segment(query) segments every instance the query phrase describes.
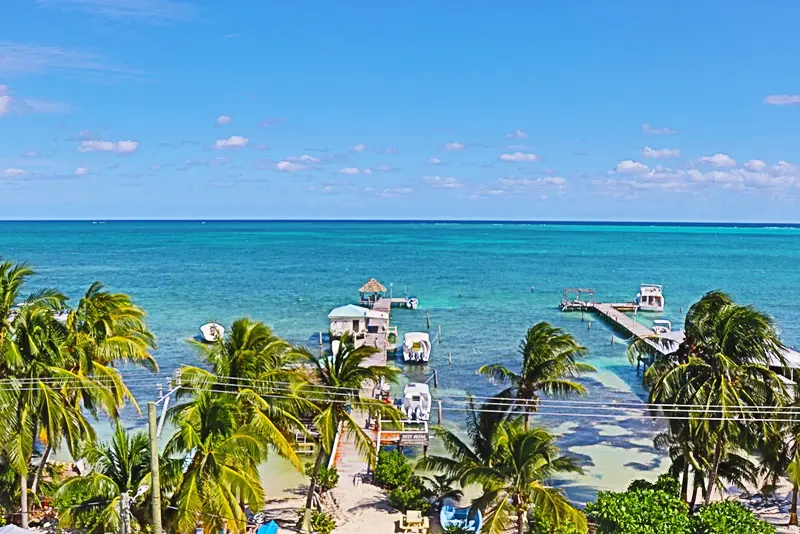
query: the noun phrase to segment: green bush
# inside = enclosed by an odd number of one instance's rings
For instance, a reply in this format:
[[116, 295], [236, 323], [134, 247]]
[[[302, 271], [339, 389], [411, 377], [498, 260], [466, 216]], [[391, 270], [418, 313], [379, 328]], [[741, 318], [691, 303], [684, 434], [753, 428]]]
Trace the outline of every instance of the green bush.
[[337, 526], [332, 516], [324, 512], [317, 510], [312, 511], [311, 524], [311, 528], [313, 533], [320, 534], [330, 534]]
[[564, 523], [555, 528], [554, 529], [550, 521], [541, 514], [538, 510], [535, 509], [528, 514], [528, 534], [585, 534], [585, 531], [580, 529], [572, 523]]
[[[334, 488], [338, 484], [339, 478], [338, 472], [335, 467], [329, 469], [325, 466], [321, 466], [318, 472], [316, 483], [319, 492], [324, 493]], [[311, 477], [313, 473], [313, 464], [308, 463], [305, 467], [305, 475]]]
[[416, 510], [421, 511], [425, 516], [429, 513], [432, 505], [429, 500], [429, 492], [423, 485], [421, 480], [416, 477], [412, 477], [410, 483], [392, 489], [389, 494], [389, 502], [392, 507], [400, 511], [405, 512], [409, 510]]
[[458, 525], [451, 525], [443, 529], [443, 534], [473, 534], [473, 530], [468, 529], [465, 527]]
[[[397, 451], [383, 451], [382, 449], [379, 453], [377, 462], [373, 473], [375, 483], [384, 488], [391, 490], [401, 486], [410, 486], [413, 479], [415, 478], [412, 467], [406, 457], [401, 453]], [[417, 481], [420, 486], [422, 481]]]
[[692, 517], [693, 529], [692, 534], [775, 534], [776, 531], [774, 527], [756, 517], [752, 512], [748, 510], [740, 503], [733, 501], [715, 502], [703, 507]]
[[600, 492], [596, 501], [586, 506], [586, 516], [597, 524], [597, 534], [692, 534], [690, 520], [688, 516], [688, 505], [679, 498], [663, 490], [647, 489], [636, 489], [625, 492]]
[[628, 487], [628, 491], [633, 491], [645, 489], [665, 491], [663, 492], [677, 497], [680, 496], [680, 483], [671, 475], [662, 473], [654, 483], [646, 480], [640, 479], [633, 480]]

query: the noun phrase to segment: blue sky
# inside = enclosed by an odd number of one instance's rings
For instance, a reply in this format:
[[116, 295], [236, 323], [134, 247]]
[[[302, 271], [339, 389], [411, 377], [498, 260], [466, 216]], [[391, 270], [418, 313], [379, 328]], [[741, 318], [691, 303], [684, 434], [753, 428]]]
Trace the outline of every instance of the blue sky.
[[405, 218], [755, 221], [800, 221], [800, 39], [795, 35], [800, 6], [797, 2], [530, 2], [231, 2], [190, 0], [8, 0], [0, 17], [0, 218]]

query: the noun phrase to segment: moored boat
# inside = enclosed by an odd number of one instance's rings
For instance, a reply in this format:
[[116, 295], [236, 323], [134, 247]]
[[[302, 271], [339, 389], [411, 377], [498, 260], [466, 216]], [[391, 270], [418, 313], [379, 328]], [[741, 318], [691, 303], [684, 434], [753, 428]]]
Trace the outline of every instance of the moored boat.
[[431, 398], [429, 386], [423, 383], [411, 383], [405, 386], [401, 403], [400, 408], [406, 418], [411, 421], [428, 421], [430, 418], [431, 404]]
[[420, 332], [408, 332], [404, 334], [403, 345], [403, 357], [405, 362], [410, 363], [427, 363], [430, 357], [431, 347], [430, 337], [428, 333]]
[[212, 343], [224, 337], [225, 330], [223, 326], [217, 323], [211, 322], [200, 326], [201, 337], [204, 342], [208, 343]]
[[667, 334], [672, 332], [672, 325], [670, 321], [665, 319], [657, 319], [653, 320], [653, 324], [652, 329], [655, 334]]
[[641, 284], [639, 292], [636, 296], [635, 303], [639, 311], [659, 312], [663, 312], [664, 310], [665, 301], [663, 295], [663, 286], [656, 284]]
[[415, 310], [418, 308], [419, 302], [418, 298], [411, 296], [409, 296], [406, 300], [406, 307], [411, 310]]
[[440, 522], [443, 530], [447, 530], [450, 527], [457, 527], [478, 534], [482, 526], [482, 515], [480, 511], [476, 509], [471, 515], [469, 507], [458, 508], [448, 505], [444, 505], [440, 512]]

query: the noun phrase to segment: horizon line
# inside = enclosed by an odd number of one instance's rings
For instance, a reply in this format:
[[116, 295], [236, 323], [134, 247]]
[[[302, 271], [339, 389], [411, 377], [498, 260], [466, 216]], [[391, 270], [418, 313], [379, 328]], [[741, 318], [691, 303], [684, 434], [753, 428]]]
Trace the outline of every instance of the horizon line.
[[184, 219], [136, 218], [107, 219], [103, 218], [76, 218], [74, 219], [0, 219], [0, 223], [147, 223], [182, 223], [332, 223], [383, 223], [406, 224], [472, 224], [551, 225], [574, 226], [580, 225], [601, 226], [638, 226], [721, 227], [800, 228], [800, 222], [694, 221], [636, 221], [614, 220], [536, 220], [514, 219], [380, 219], [282, 218], [269, 219], [249, 218], [234, 219], [222, 218], [188, 218]]

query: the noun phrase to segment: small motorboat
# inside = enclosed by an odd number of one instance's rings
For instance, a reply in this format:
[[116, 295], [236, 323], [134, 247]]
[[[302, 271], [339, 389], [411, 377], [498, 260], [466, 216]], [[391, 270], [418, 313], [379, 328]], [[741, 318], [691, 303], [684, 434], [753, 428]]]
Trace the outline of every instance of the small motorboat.
[[662, 335], [664, 334], [668, 334], [672, 332], [672, 326], [670, 321], [665, 319], [654, 319], [653, 322], [652, 331], [656, 334]]
[[406, 307], [411, 310], [416, 310], [418, 307], [419, 303], [418, 298], [411, 296], [406, 299]]
[[450, 527], [459, 527], [470, 532], [479, 533], [482, 526], [482, 515], [479, 509], [470, 514], [470, 507], [457, 508], [449, 505], [444, 505], [440, 512], [440, 522], [443, 530], [447, 530]]
[[405, 386], [401, 403], [400, 408], [408, 421], [428, 421], [430, 418], [431, 404], [431, 398], [429, 386], [424, 383], [411, 383]]
[[217, 341], [223, 338], [225, 331], [224, 327], [216, 323], [211, 322], [200, 326], [201, 337], [204, 342], [208, 343], [212, 343]]
[[639, 293], [636, 296], [635, 303], [639, 311], [654, 312], [664, 312], [665, 300], [663, 296], [663, 286], [656, 284], [641, 284]]
[[430, 357], [431, 347], [430, 337], [428, 333], [420, 332], [409, 332], [404, 334], [403, 345], [403, 357], [405, 362], [410, 363], [427, 363]]

